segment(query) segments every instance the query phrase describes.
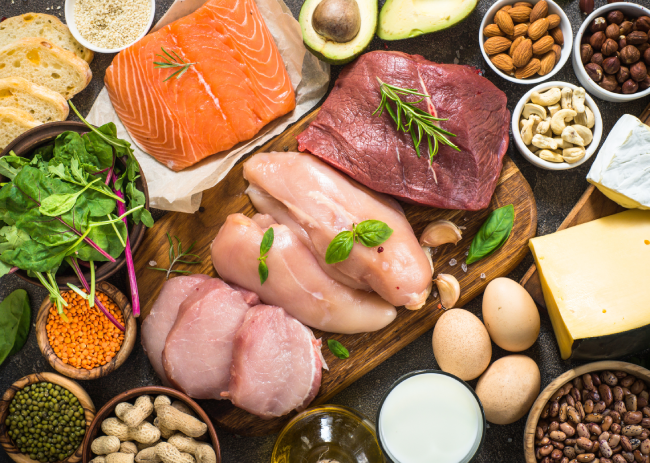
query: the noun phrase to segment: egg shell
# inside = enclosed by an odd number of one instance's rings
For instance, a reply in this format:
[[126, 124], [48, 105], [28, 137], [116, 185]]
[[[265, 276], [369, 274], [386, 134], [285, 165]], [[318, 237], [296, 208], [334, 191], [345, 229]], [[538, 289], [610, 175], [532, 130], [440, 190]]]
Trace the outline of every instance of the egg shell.
[[480, 319], [467, 310], [459, 309], [452, 309], [446, 311], [438, 320], [434, 329], [432, 340], [434, 355], [439, 366], [444, 371], [450, 373], [465, 381], [477, 378], [488, 367], [492, 353], [491, 342], [487, 331]]
[[530, 294], [518, 283], [508, 278], [497, 278], [488, 284], [483, 296], [482, 311], [484, 323], [491, 338], [499, 347], [512, 352], [519, 352], [527, 349], [533, 345], [537, 339], [540, 331], [540, 318], [538, 310]]
[[476, 392], [483, 406], [487, 421], [496, 424], [509, 424], [518, 420], [527, 414], [540, 392], [540, 372], [536, 363], [529, 357], [517, 354], [504, 357], [494, 362], [479, 379], [476, 388]]

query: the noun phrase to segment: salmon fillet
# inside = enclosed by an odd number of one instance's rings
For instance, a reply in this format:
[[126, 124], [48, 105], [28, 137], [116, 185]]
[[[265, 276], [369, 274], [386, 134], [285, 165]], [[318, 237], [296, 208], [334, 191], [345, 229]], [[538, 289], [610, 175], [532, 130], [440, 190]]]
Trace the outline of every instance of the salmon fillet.
[[[106, 72], [105, 81], [113, 106], [132, 138], [149, 154], [174, 171], [179, 171], [192, 165], [211, 155], [231, 148], [238, 143], [252, 138], [269, 122], [295, 109], [295, 97], [290, 79], [276, 45], [257, 8], [255, 0], [210, 0], [195, 12], [146, 37], [118, 54]], [[179, 68], [155, 68], [153, 63], [163, 61], [158, 55], [163, 55], [162, 48], [170, 53], [175, 52], [187, 63], [195, 63], [179, 78], [166, 79]]]

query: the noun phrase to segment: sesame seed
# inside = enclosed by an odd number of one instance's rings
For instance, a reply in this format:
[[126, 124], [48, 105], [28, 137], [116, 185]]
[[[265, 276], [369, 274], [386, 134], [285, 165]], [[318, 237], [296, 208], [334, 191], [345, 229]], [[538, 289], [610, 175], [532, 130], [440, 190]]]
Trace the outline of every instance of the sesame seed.
[[135, 42], [149, 23], [151, 12], [150, 0], [77, 0], [74, 11], [76, 26], [82, 36], [92, 44], [101, 48], [112, 49], [120, 48]]

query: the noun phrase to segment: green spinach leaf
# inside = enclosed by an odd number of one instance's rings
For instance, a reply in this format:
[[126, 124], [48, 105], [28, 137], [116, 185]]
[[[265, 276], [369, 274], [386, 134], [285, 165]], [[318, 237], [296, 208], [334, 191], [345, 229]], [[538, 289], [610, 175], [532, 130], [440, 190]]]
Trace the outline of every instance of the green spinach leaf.
[[[129, 200], [129, 210], [141, 205], [145, 205], [145, 194], [137, 188], [134, 182], [129, 182], [126, 187], [126, 193]], [[142, 222], [146, 227], [152, 227], [154, 222], [150, 212], [144, 208], [142, 208], [132, 214], [132, 219], [135, 224]]]
[[12, 180], [14, 179], [17, 174], [21, 171], [23, 167], [30, 164], [30, 160], [23, 157], [17, 156], [12, 151], [10, 155], [0, 158], [0, 174]]
[[0, 229], [0, 254], [6, 250], [15, 249], [21, 246], [26, 242], [30, 240], [29, 234], [24, 231], [19, 229], [15, 226], [5, 226]]
[[507, 240], [510, 235], [514, 223], [515, 215], [514, 206], [511, 204], [495, 210], [491, 213], [483, 224], [474, 238], [471, 244], [466, 262], [469, 265], [489, 255], [501, 247]]
[[0, 303], [0, 364], [2, 364], [7, 357], [16, 353], [23, 347], [27, 339], [29, 332], [31, 317], [31, 313], [28, 296], [25, 290], [20, 289], [13, 292]]
[[44, 215], [50, 217], [57, 217], [71, 210], [75, 206], [78, 197], [82, 195], [93, 183], [98, 181], [101, 179], [97, 178], [82, 189], [74, 193], [65, 193], [61, 194], [57, 193], [51, 195], [43, 199], [39, 208], [39, 212]]

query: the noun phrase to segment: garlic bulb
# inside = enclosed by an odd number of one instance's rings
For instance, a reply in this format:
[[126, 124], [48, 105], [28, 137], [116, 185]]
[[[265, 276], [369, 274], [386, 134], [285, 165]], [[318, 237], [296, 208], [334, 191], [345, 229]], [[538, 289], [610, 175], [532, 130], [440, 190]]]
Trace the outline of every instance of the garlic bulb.
[[462, 234], [459, 228], [452, 222], [445, 220], [439, 220], [430, 223], [423, 232], [420, 238], [420, 246], [436, 247], [447, 243], [451, 243], [455, 244], [462, 239]]

